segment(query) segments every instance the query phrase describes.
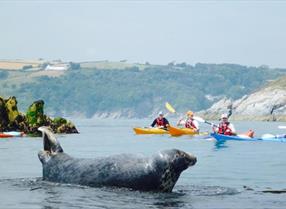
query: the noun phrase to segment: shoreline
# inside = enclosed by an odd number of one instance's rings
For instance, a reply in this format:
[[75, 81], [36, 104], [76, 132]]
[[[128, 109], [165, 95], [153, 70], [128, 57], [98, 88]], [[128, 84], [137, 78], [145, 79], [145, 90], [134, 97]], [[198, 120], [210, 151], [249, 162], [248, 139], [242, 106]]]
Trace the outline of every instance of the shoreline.
[[[69, 119], [73, 118], [74, 119], [80, 119], [101, 120], [142, 120], [153, 119], [157, 116], [155, 115], [150, 115], [146, 117], [137, 117], [131, 116], [118, 115], [118, 112], [111, 112], [107, 114], [96, 114], [91, 117], [85, 117], [82, 113], [78, 118], [79, 114], [74, 114], [69, 115], [65, 114], [62, 116]], [[247, 121], [276, 122], [286, 122], [286, 115], [258, 115], [254, 116], [248, 115], [231, 115], [230, 118], [231, 121]], [[194, 114], [206, 120], [215, 121], [219, 120], [220, 116], [221, 113], [213, 114], [203, 114], [197, 113], [199, 114]], [[173, 115], [169, 114], [165, 117], [168, 119], [177, 119], [183, 116], [181, 115]]]

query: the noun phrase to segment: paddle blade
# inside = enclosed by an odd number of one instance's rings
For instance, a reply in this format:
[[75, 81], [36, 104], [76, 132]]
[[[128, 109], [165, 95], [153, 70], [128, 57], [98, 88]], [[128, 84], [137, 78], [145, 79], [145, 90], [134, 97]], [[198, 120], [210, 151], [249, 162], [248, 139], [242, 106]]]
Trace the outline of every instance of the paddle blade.
[[167, 102], [166, 101], [165, 106], [168, 110], [169, 112], [174, 113], [177, 111]]
[[192, 117], [199, 122], [209, 124], [209, 125], [217, 127], [218, 126], [214, 124], [210, 122], [209, 122], [198, 116], [196, 116]]
[[197, 116], [193, 116], [193, 118], [199, 122], [203, 123], [207, 122], [202, 118]]

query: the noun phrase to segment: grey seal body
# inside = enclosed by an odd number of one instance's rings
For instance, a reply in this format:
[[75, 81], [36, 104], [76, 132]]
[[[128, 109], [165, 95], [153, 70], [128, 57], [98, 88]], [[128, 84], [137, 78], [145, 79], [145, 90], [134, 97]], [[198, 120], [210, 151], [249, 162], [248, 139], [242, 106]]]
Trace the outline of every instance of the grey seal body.
[[64, 153], [59, 143], [51, 131], [45, 127], [40, 127], [39, 130], [43, 133], [44, 143], [44, 150], [39, 152], [38, 156], [43, 165], [43, 179], [49, 181], [84, 185], [96, 187], [103, 186], [111, 186], [131, 188], [137, 190], [171, 192], [181, 173], [183, 171], [196, 163], [196, 158], [192, 155], [176, 149], [162, 151], [155, 155], [149, 158], [126, 154], [116, 155], [104, 158], [90, 159], [80, 159], [74, 158]]

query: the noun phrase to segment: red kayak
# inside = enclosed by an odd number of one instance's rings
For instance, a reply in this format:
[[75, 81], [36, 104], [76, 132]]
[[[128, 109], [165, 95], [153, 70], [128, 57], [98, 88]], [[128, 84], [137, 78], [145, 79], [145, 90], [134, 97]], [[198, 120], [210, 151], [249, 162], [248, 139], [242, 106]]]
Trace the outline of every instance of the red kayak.
[[16, 137], [20, 137], [24, 136], [24, 132], [10, 131], [12, 132], [4, 132], [0, 133], [0, 138], [5, 138]]
[[0, 138], [6, 138], [13, 137], [13, 135], [8, 134], [0, 133]]

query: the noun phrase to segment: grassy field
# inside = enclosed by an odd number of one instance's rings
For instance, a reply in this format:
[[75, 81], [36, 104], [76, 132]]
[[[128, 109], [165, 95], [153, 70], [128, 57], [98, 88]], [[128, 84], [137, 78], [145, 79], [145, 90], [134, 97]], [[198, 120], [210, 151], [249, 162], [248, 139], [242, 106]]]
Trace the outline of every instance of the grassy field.
[[[55, 71], [51, 70], [49, 71], [43, 70], [38, 70], [39, 66], [46, 62], [50, 62], [46, 60], [22, 60], [18, 59], [16, 60], [0, 60], [0, 70], [7, 70], [9, 76], [5, 80], [1, 80], [0, 85], [0, 95], [9, 95], [9, 93], [13, 91], [13, 89], [20, 85], [24, 83], [30, 83], [34, 81], [38, 77], [44, 76], [53, 77], [58, 77], [63, 75], [68, 71]], [[136, 64], [128, 63], [124, 61], [119, 62], [103, 61], [93, 61], [89, 62], [81, 62], [80, 64], [82, 69], [90, 69], [94, 68], [99, 69], [117, 69], [122, 70], [128, 68], [137, 67], [141, 70], [145, 69], [149, 65], [141, 64]], [[22, 70], [24, 66], [28, 66], [30, 65], [35, 69], [30, 71], [24, 71]]]
[[23, 69], [24, 66], [32, 66], [33, 68], [38, 67], [45, 62], [43, 61], [45, 60], [0, 60], [0, 69], [5, 70], [19, 70]]
[[137, 67], [140, 69], [138, 70], [144, 70], [148, 65], [136, 63], [128, 63], [123, 61], [119, 62], [103, 61], [98, 61], [94, 62], [93, 61], [89, 62], [80, 62], [81, 68], [85, 69], [84, 68], [88, 69], [92, 68], [103, 69], [124, 69], [128, 68]]
[[[125, 69], [127, 68], [138, 67], [140, 71], [151, 65], [142, 64], [138, 63], [128, 63], [125, 61], [121, 61], [115, 62], [105, 60], [107, 61], [98, 61], [80, 62], [81, 68], [86, 69], [96, 68], [99, 69]], [[36, 68], [40, 66], [44, 63], [50, 61], [44, 60], [22, 60], [18, 59], [20, 60], [0, 60], [0, 69], [3, 70], [19, 70], [23, 69], [24, 66], [31, 66], [34, 68]]]
[[[0, 60], [0, 69], [3, 71], [7, 71], [9, 76], [5, 79], [1, 80], [0, 85], [0, 95], [5, 96], [10, 96], [10, 93], [14, 91], [12, 90], [24, 83], [29, 83], [33, 82], [35, 78], [42, 76], [57, 77], [62, 75], [66, 72], [64, 71], [51, 71], [39, 70], [39, 66], [40, 66], [47, 61], [44, 60]], [[31, 66], [35, 69], [34, 70], [28, 71], [24, 71], [22, 70], [24, 66]]]

